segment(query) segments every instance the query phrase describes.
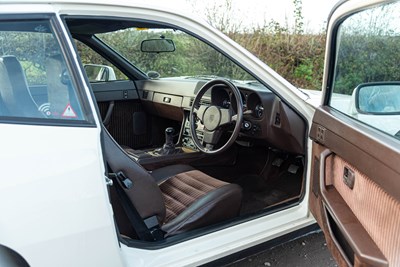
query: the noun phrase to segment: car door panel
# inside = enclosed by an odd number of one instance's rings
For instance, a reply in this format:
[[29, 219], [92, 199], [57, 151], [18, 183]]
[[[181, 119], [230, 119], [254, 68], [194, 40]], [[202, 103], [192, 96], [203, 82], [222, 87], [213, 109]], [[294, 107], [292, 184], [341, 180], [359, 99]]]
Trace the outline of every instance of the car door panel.
[[[144, 147], [148, 147], [152, 145], [152, 131], [151, 116], [145, 112], [142, 103], [138, 100], [122, 100], [124, 101], [97, 102], [102, 118], [110, 133], [118, 143], [135, 149]], [[108, 124], [106, 122], [108, 115], [109, 114]], [[109, 111], [111, 107], [112, 111], [110, 113]]]
[[[0, 154], [0, 166], [2, 170], [0, 192], [0, 207], [2, 211], [0, 222], [2, 243], [16, 250], [33, 266], [121, 266], [118, 257], [118, 245], [115, 234], [115, 230], [103, 177], [104, 169], [101, 155], [99, 149], [99, 129], [94, 127], [62, 127], [9, 124], [1, 123], [0, 128], [2, 135], [0, 146], [4, 152]], [[43, 252], [47, 253], [48, 257], [43, 257]], [[15, 165], [17, 160], [21, 165]], [[19, 140], [11, 143], [10, 140]], [[107, 255], [102, 258], [98, 255]]]
[[91, 87], [95, 96], [102, 120], [104, 124], [108, 129], [114, 138], [122, 145], [128, 146], [132, 148], [136, 148], [147, 147], [151, 145], [152, 138], [151, 133], [151, 120], [150, 116], [147, 116], [141, 103], [134, 83], [128, 80], [122, 81], [96, 82], [91, 83]]
[[[7, 56], [1, 56], [1, 104], [6, 112], [0, 112], [0, 167], [1, 171], [0, 180], [0, 235], [2, 244], [16, 251], [32, 266], [122, 266], [114, 223], [104, 178], [105, 168], [101, 152], [100, 128], [90, 101], [86, 95], [87, 91], [81, 79], [74, 75], [77, 71], [73, 56], [65, 45], [67, 42], [65, 33], [60, 25], [56, 15], [49, 12], [38, 14], [14, 14], [11, 21], [9, 16], [0, 15], [0, 35], [9, 41]], [[47, 102], [46, 108], [38, 110], [38, 105]], [[39, 84], [39, 86], [29, 86], [29, 84]]]
[[400, 259], [398, 251], [400, 247], [400, 202], [399, 189], [400, 167], [397, 163], [399, 158], [399, 150], [391, 137], [370, 128], [328, 107], [318, 108], [314, 117], [310, 135], [313, 142], [313, 170], [311, 186], [310, 203], [311, 210], [324, 231], [329, 246], [340, 265], [344, 265], [391, 266], [396, 266], [400, 264]]

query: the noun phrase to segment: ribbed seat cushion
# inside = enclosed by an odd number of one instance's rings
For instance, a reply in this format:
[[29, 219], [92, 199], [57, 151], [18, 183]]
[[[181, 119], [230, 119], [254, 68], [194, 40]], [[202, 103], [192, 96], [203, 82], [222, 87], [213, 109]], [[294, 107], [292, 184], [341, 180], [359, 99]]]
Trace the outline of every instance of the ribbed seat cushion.
[[172, 220], [182, 212], [194, 202], [203, 196], [212, 191], [225, 185], [228, 185], [228, 183], [215, 179], [197, 170], [193, 170], [186, 172], [180, 173], [163, 182], [160, 186], [165, 201], [166, 209], [166, 218], [164, 222], [165, 224]]

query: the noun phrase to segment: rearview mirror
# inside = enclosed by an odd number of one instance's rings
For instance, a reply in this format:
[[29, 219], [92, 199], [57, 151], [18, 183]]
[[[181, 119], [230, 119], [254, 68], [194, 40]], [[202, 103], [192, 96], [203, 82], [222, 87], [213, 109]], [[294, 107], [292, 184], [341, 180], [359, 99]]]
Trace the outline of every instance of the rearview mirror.
[[109, 81], [111, 81], [116, 80], [116, 76], [113, 68], [109, 66], [97, 64], [87, 64], [83, 66], [85, 70], [87, 75], [90, 82]]
[[153, 39], [145, 40], [141, 42], [141, 50], [142, 52], [153, 53], [170, 52], [174, 52], [175, 50], [175, 45], [173, 41], [174, 40], [168, 39], [163, 38], [161, 39]]
[[377, 83], [367, 83], [359, 85], [356, 89], [356, 107], [358, 112], [360, 113], [378, 115], [389, 115], [400, 114], [400, 82], [379, 82]]

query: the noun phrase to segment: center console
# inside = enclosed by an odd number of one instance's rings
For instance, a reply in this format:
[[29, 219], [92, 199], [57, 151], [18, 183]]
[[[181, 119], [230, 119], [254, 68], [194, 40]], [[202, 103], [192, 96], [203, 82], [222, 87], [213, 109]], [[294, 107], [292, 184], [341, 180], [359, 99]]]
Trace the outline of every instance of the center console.
[[[185, 112], [184, 120], [180, 131], [178, 143], [173, 144], [174, 131], [172, 128], [167, 128], [165, 132], [165, 142], [163, 146], [159, 148], [142, 150], [126, 149], [126, 152], [133, 158], [142, 165], [147, 165], [145, 169], [151, 169], [155, 166], [165, 165], [173, 163], [189, 163], [197, 159], [202, 155], [196, 147], [192, 139], [190, 129], [189, 114]], [[198, 119], [195, 125], [197, 136], [201, 143], [203, 139], [203, 125]]]

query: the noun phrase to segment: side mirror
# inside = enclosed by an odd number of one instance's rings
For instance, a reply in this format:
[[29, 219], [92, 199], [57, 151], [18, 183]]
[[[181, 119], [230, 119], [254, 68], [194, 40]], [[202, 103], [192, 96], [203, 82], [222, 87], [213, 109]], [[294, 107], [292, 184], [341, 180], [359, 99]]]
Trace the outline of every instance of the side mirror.
[[116, 80], [116, 76], [113, 68], [109, 66], [96, 64], [87, 64], [83, 66], [85, 70], [90, 82], [109, 81], [111, 81]]
[[141, 52], [153, 53], [170, 52], [174, 52], [176, 48], [174, 43], [172, 39], [167, 39], [161, 38], [163, 39], [153, 39], [145, 40], [141, 42]]
[[400, 82], [378, 82], [376, 83], [370, 83], [360, 84], [355, 90], [355, 102], [356, 108], [359, 113], [377, 115], [393, 115], [400, 114]]

